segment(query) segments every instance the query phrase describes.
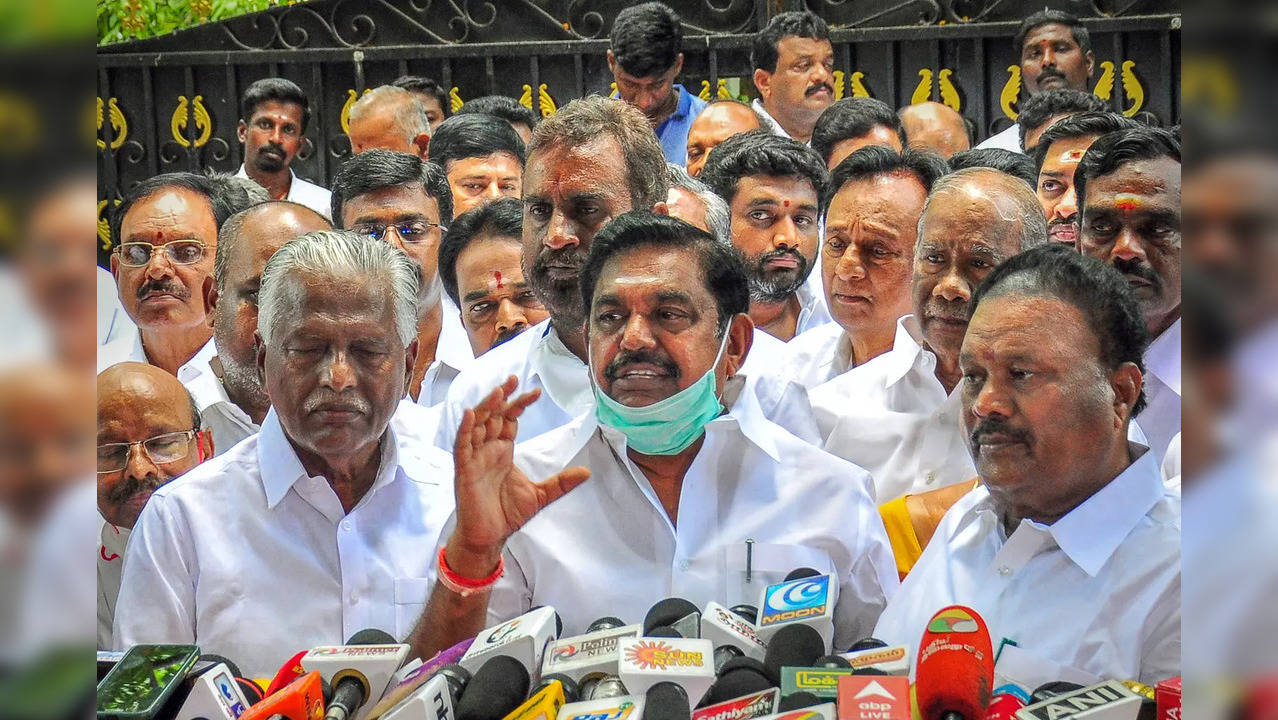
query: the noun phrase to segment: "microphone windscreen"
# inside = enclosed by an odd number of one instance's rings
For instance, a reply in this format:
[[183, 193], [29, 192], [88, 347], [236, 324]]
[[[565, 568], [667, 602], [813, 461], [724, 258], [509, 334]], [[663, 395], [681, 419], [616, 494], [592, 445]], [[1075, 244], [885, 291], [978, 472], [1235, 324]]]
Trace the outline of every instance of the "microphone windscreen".
[[645, 633], [645, 637], [658, 638], [683, 638], [683, 635], [676, 629], [667, 625], [660, 625], [653, 628]]
[[650, 636], [650, 631], [654, 628], [662, 626], [670, 626], [689, 615], [701, 613], [699, 608], [684, 598], [673, 597], [664, 599], [652, 606], [644, 618], [643, 627], [645, 636]]
[[508, 656], [498, 655], [487, 660], [473, 676], [459, 698], [455, 713], [457, 720], [501, 720], [528, 697], [530, 678], [528, 672], [520, 662]]
[[849, 653], [889, 646], [886, 642], [873, 637], [869, 637], [858, 641], [848, 649]]
[[1032, 691], [1029, 704], [1035, 704], [1054, 697], [1072, 692], [1084, 688], [1080, 684], [1067, 681], [1050, 681], [1039, 686]]
[[773, 688], [775, 684], [769, 679], [766, 669], [762, 663], [752, 658], [742, 657], [728, 661], [721, 670], [718, 678], [710, 687], [697, 707], [704, 707]]
[[559, 673], [552, 673], [542, 676], [538, 684], [530, 693], [530, 697], [535, 694], [553, 681], [558, 681], [561, 685], [564, 696], [564, 703], [570, 703], [577, 702], [580, 697], [580, 690], [578, 684], [573, 679], [566, 675]]
[[621, 619], [611, 616], [605, 616], [596, 620], [589, 625], [586, 630], [586, 634], [592, 633], [597, 631], [613, 629], [624, 627], [625, 623]]
[[382, 630], [375, 628], [367, 628], [357, 632], [351, 636], [346, 643], [346, 645], [380, 645], [397, 644], [398, 642], [394, 637]]
[[829, 701], [823, 700], [812, 693], [805, 691], [801, 691], [790, 694], [781, 699], [776, 709], [778, 713], [790, 711], [820, 705]]
[[687, 693], [682, 686], [675, 683], [666, 681], [655, 684], [646, 693], [642, 720], [691, 720], [691, 708]]
[[833, 669], [852, 668], [848, 660], [838, 655], [829, 654], [821, 656], [814, 660], [811, 666], [817, 668]]
[[810, 667], [815, 660], [825, 654], [825, 643], [819, 632], [811, 626], [803, 624], [791, 624], [781, 628], [769, 642], [765, 653], [764, 664], [771, 680], [779, 685], [780, 673], [781, 668], [786, 666], [801, 667]]
[[785, 576], [783, 582], [790, 582], [794, 580], [821, 575], [822, 573], [815, 569], [808, 567], [801, 567], [793, 570]]
[[249, 706], [256, 704], [265, 698], [265, 694], [262, 688], [256, 682], [239, 676], [237, 672], [232, 675], [236, 683]]
[[758, 608], [753, 605], [747, 604], [739, 604], [730, 608], [731, 612], [736, 614], [752, 624], [758, 623]]
[[971, 608], [956, 605], [941, 609], [931, 619], [919, 643], [918, 658], [915, 665], [915, 685], [916, 705], [921, 720], [983, 720], [993, 692], [994, 663], [991, 639], [985, 621]]
[[213, 664], [222, 663], [226, 665], [230, 673], [234, 677], [241, 677], [242, 675], [238, 666], [233, 662], [223, 656], [211, 653], [201, 653], [200, 660], [204, 662], [208, 662]]

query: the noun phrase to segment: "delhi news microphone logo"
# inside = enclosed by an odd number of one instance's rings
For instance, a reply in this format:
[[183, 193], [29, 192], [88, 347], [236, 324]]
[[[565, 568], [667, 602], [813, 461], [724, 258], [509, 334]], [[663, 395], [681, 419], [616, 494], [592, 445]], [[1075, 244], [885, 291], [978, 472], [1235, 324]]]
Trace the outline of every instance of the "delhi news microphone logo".
[[758, 626], [763, 627], [785, 621], [823, 614], [826, 609], [829, 592], [829, 576], [824, 575], [801, 579], [773, 586], [767, 593]]

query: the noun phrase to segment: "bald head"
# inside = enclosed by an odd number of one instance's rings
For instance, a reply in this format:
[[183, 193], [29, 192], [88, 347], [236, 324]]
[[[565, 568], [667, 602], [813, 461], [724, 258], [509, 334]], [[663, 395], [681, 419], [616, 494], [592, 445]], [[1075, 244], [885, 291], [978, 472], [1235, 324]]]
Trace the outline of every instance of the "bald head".
[[353, 152], [357, 154], [372, 149], [382, 149], [413, 154], [426, 159], [431, 131], [428, 116], [425, 107], [415, 94], [398, 87], [387, 85], [371, 90], [352, 106], [348, 116], [348, 134]]
[[[155, 489], [192, 468], [213, 452], [207, 431], [201, 434], [199, 413], [191, 395], [176, 377], [152, 365], [140, 363], [121, 363], [105, 369], [97, 378], [98, 504], [104, 517], [117, 526], [132, 527], [150, 495]], [[148, 443], [142, 446], [124, 447], [130, 443]]]
[[215, 264], [215, 287], [210, 299], [214, 321], [214, 339], [217, 350], [217, 367], [230, 400], [260, 425], [270, 404], [257, 378], [254, 343], [254, 334], [257, 328], [257, 294], [265, 264], [277, 250], [290, 240], [313, 231], [330, 229], [331, 225], [323, 216], [307, 207], [287, 201], [273, 201], [257, 205], [231, 217], [221, 229]]
[[764, 128], [763, 122], [756, 112], [748, 105], [735, 101], [718, 101], [710, 104], [695, 118], [688, 131], [686, 168], [689, 174], [694, 177], [699, 175], [711, 150], [729, 137], [745, 132]]
[[948, 159], [953, 154], [971, 148], [967, 127], [961, 115], [949, 107], [940, 103], [929, 101], [908, 106], [900, 110], [898, 114], [905, 127], [910, 146], [916, 149], [924, 149], [933, 151]]

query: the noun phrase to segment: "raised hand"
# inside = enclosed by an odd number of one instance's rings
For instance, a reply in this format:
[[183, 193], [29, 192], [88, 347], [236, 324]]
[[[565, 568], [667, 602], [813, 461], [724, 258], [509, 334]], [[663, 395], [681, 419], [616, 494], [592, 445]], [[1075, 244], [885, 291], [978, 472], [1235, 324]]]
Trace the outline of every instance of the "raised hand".
[[539, 389], [511, 398], [518, 380], [512, 375], [472, 409], [466, 410], [458, 430], [454, 451], [457, 522], [446, 551], [449, 566], [466, 577], [485, 577], [495, 567], [505, 540], [542, 509], [586, 480], [590, 472], [584, 467], [570, 467], [539, 483], [533, 482], [513, 464], [513, 454], [519, 415], [541, 395]]

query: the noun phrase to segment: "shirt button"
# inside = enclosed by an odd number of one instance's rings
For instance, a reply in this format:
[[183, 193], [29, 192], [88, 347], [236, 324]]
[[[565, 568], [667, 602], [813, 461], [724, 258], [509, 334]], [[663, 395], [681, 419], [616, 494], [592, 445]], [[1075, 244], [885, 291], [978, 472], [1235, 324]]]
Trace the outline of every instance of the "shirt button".
[[684, 560], [679, 561], [678, 566], [681, 571], [687, 571], [691, 565], [685, 558]]
[[357, 592], [352, 592], [349, 598], [350, 605], [358, 604], [359, 600], [359, 596]]
[[344, 520], [341, 524], [341, 529], [344, 531], [350, 531], [352, 526], [350, 520]]
[[926, 476], [926, 484], [930, 485], [934, 483], [936, 478], [934, 472], [928, 472]]
[[1010, 567], [1006, 566], [1002, 566], [998, 568], [998, 573], [1002, 576], [1006, 577], [1011, 575], [1012, 571]]

